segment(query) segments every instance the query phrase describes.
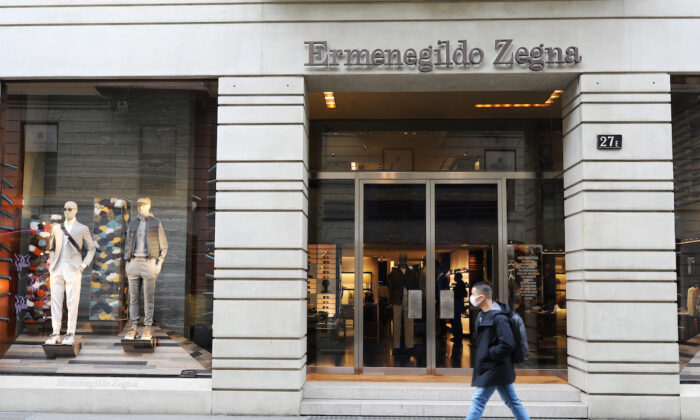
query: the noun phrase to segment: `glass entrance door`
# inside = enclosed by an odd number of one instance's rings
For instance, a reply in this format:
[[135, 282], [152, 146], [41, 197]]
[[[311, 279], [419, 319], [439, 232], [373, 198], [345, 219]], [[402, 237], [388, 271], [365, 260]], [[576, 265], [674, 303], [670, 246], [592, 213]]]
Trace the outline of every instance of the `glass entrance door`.
[[425, 308], [427, 272], [426, 258], [427, 220], [427, 187], [425, 183], [366, 183], [363, 187], [363, 207], [361, 275], [356, 276], [356, 282], [360, 280], [363, 299], [362, 316], [362, 366], [366, 372], [378, 367], [385, 372], [398, 368], [405, 372], [407, 368], [424, 372], [427, 366], [426, 312]]
[[360, 328], [356, 337], [358, 358], [356, 368], [367, 373], [459, 373], [452, 370], [471, 368], [470, 338], [476, 313], [468, 304], [470, 285], [487, 280], [494, 288], [495, 296], [500, 299], [504, 280], [498, 268], [503, 262], [502, 211], [499, 206], [501, 190], [499, 181], [470, 182], [453, 180], [433, 181], [369, 181], [360, 181], [359, 230], [361, 247], [356, 252], [355, 290], [362, 290], [362, 300], [356, 303], [356, 322]]
[[498, 185], [494, 183], [476, 183], [472, 184], [449, 183], [445, 184], [433, 184], [433, 227], [434, 239], [435, 285], [435, 362], [437, 370], [471, 368], [471, 343], [477, 309], [469, 304], [471, 286], [479, 282], [488, 282], [494, 289], [494, 297], [499, 298], [498, 256], [500, 231], [499, 226]]

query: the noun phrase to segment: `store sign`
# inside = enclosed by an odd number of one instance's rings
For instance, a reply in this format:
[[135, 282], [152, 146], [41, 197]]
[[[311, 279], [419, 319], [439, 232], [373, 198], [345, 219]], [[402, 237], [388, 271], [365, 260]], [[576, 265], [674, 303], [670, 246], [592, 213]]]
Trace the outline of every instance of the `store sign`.
[[622, 134], [615, 134], [613, 135], [597, 135], [597, 149], [608, 150], [616, 150], [622, 148]]
[[495, 39], [493, 55], [489, 58], [482, 48], [469, 46], [467, 40], [449, 41], [437, 41], [437, 45], [430, 45], [423, 49], [407, 48], [403, 49], [391, 48], [385, 49], [381, 48], [335, 49], [329, 48], [327, 41], [304, 41], [308, 49], [308, 59], [304, 66], [310, 67], [337, 68], [341, 66], [353, 68], [392, 68], [413, 67], [422, 72], [430, 72], [437, 68], [447, 68], [472, 66], [477, 67], [489, 61], [495, 66], [507, 67], [520, 66], [536, 72], [544, 69], [548, 66], [576, 65], [582, 61], [578, 46], [571, 46], [566, 48], [546, 46], [543, 43], [531, 48], [514, 46], [513, 39]]

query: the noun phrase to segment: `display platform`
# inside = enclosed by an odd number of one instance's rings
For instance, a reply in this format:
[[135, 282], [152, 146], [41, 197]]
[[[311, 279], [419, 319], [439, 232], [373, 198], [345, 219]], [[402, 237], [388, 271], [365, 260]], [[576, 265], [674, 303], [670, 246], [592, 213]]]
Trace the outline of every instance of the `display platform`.
[[63, 357], [72, 358], [77, 357], [82, 347], [82, 343], [76, 341], [73, 345], [61, 344], [43, 344], [42, 347], [48, 359], [55, 359], [58, 357]]
[[696, 385], [700, 384], [700, 334], [697, 334], [696, 336], [679, 344], [680, 374], [680, 378], [681, 384], [692, 385]]
[[158, 339], [154, 337], [149, 340], [139, 339], [122, 339], [121, 342], [124, 351], [130, 353], [154, 353], [157, 345]]
[[158, 325], [153, 326], [153, 337], [158, 340], [156, 352], [125, 352], [122, 346], [121, 339], [127, 332], [126, 328], [117, 334], [107, 335], [99, 334], [93, 330], [86, 316], [79, 320], [76, 333], [76, 340], [82, 344], [82, 348], [77, 356], [72, 358], [60, 357], [53, 359], [47, 359], [42, 346], [48, 335], [31, 335], [25, 332], [20, 334], [0, 360], [0, 374], [47, 375], [78, 375], [95, 376], [104, 375], [136, 377], [183, 377], [183, 371], [189, 372], [195, 371], [196, 377], [211, 377], [211, 353], [173, 331]]

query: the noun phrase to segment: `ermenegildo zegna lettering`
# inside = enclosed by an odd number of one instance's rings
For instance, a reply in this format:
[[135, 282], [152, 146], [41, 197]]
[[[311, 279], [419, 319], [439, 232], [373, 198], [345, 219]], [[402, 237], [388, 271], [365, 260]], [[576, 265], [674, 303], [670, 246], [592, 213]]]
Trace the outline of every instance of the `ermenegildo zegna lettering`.
[[[470, 48], [466, 40], [459, 40], [455, 43], [438, 40], [437, 44], [420, 49], [408, 48], [403, 50], [377, 48], [372, 50], [368, 49], [329, 49], [327, 41], [305, 41], [309, 55], [305, 66], [316, 67], [337, 67], [342, 65], [349, 67], [393, 67], [414, 66], [421, 72], [431, 72], [435, 67], [446, 68], [457, 66], [480, 66], [486, 57], [484, 51], [479, 47]], [[495, 41], [494, 65], [505, 66], [522, 65], [533, 71], [540, 71], [549, 65], [574, 65], [580, 63], [582, 59], [577, 46], [570, 46], [564, 50], [559, 47], [545, 47], [543, 43], [529, 49], [525, 47], [514, 47], [512, 39], [500, 39]]]

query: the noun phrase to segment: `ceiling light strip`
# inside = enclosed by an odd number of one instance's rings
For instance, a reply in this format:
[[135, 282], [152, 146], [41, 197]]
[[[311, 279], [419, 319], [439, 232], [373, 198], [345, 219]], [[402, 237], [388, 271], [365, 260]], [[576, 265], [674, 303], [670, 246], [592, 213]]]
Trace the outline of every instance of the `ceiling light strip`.
[[326, 106], [327, 108], [332, 109], [336, 108], [336, 104], [334, 94], [333, 92], [325, 92], [323, 93]]
[[563, 94], [563, 90], [555, 90], [550, 96], [544, 103], [515, 103], [493, 104], [475, 104], [474, 107], [477, 108], [518, 108], [541, 107], [548, 107], [558, 98]]

